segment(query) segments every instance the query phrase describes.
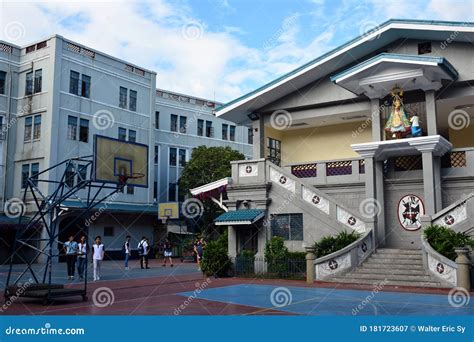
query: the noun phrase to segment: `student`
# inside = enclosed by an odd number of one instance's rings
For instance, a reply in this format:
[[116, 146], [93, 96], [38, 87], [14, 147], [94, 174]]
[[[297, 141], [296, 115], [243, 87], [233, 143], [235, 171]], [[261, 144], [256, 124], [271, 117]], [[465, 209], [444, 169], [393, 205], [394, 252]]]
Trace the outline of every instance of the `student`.
[[143, 268], [149, 269], [148, 264], [148, 254], [150, 250], [149, 244], [148, 243], [148, 239], [144, 236], [143, 236], [138, 246], [138, 248], [140, 259], [140, 263], [141, 269], [145, 269]]
[[195, 245], [194, 250], [197, 256], [198, 270], [201, 270], [201, 263], [203, 256], [203, 252], [205, 247], [205, 243], [203, 238], [199, 239]]
[[125, 263], [124, 261], [125, 270], [129, 270], [128, 262], [131, 255], [131, 251], [130, 242], [131, 236], [129, 235], [127, 235], [122, 249], [125, 256]]
[[167, 258], [170, 262], [170, 267], [173, 267], [172, 254], [172, 244], [168, 238], [167, 238], [164, 244], [164, 256], [163, 267], [166, 267]]
[[83, 280], [85, 267], [86, 266], [88, 250], [88, 246], [86, 242], [86, 238], [83, 234], [83, 236], [81, 236], [80, 241], [78, 244], [78, 249], [77, 268], [80, 280]]
[[101, 242], [101, 238], [102, 237], [98, 236], [95, 238], [95, 242], [92, 247], [93, 249], [93, 280], [96, 281], [100, 280], [100, 273], [101, 263], [104, 257], [105, 252], [105, 248], [103, 244]]
[[64, 243], [64, 249], [66, 258], [67, 268], [68, 277], [69, 281], [74, 279], [75, 268], [76, 258], [78, 250], [78, 246], [76, 241], [74, 241], [74, 236], [70, 234], [68, 241]]

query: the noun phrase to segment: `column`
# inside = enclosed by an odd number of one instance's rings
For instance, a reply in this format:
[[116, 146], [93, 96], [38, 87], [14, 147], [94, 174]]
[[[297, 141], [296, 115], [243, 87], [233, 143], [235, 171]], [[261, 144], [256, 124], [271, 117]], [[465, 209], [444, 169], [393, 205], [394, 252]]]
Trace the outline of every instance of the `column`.
[[437, 135], [437, 119], [436, 104], [435, 91], [433, 90], [428, 90], [426, 91], [425, 92], [425, 100], [427, 119], [427, 131], [428, 135]]
[[377, 247], [384, 247], [385, 243], [386, 236], [385, 227], [384, 188], [384, 161], [375, 161], [375, 192], [376, 196], [374, 198], [377, 211], [375, 219], [376, 239], [377, 243], [376, 244]]
[[[365, 196], [367, 200], [371, 199], [375, 201], [377, 200], [377, 193], [376, 189], [377, 183], [377, 166], [376, 167], [377, 162], [375, 161], [374, 157], [365, 157], [365, 188], [366, 192]], [[376, 222], [376, 216], [368, 217], [365, 215], [364, 219], [366, 220], [369, 225], [374, 231], [374, 235], [375, 239], [374, 244], [377, 246], [385, 240], [384, 232], [379, 230], [379, 228]], [[381, 206], [384, 204], [380, 202]]]
[[265, 130], [264, 121], [262, 116], [260, 116], [259, 119], [252, 122], [253, 136], [253, 158], [256, 159], [261, 158], [265, 158]]
[[236, 230], [234, 226], [228, 226], [228, 253], [229, 257], [234, 258], [237, 256], [237, 239]]
[[377, 141], [381, 141], [382, 139], [381, 121], [380, 118], [380, 101], [377, 97], [376, 99], [371, 99], [371, 110], [372, 132], [372, 141], [376, 142]]
[[432, 151], [422, 151], [423, 176], [424, 196], [425, 207], [426, 215], [433, 215], [436, 211], [436, 203], [435, 180], [435, 169], [433, 153]]

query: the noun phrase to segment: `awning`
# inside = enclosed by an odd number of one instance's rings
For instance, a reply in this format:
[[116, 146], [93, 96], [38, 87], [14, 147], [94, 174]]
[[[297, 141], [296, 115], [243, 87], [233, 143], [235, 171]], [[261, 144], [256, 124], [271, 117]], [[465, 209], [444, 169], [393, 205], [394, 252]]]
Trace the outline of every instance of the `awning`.
[[241, 209], [243, 210], [230, 211], [222, 214], [215, 219], [215, 225], [230, 225], [232, 226], [237, 225], [247, 225], [252, 224], [263, 218], [265, 214], [265, 210], [259, 209]]

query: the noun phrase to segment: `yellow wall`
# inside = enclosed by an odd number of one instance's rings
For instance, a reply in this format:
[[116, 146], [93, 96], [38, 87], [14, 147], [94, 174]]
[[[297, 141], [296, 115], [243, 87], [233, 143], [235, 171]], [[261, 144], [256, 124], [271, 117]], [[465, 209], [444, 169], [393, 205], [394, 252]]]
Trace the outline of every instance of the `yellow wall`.
[[350, 145], [356, 143], [370, 142], [372, 138], [371, 127], [370, 123], [362, 122], [356, 122], [352, 123], [325, 126], [293, 130], [279, 131], [275, 130], [270, 127], [265, 127], [265, 136], [274, 138], [282, 141], [282, 165], [293, 163], [309, 162], [321, 160], [327, 160], [355, 158], [360, 157], [357, 153], [353, 151]]
[[471, 124], [471, 125], [463, 129], [459, 130], [454, 130], [450, 128], [449, 131], [449, 139], [453, 146], [455, 148], [474, 147], [474, 124]]

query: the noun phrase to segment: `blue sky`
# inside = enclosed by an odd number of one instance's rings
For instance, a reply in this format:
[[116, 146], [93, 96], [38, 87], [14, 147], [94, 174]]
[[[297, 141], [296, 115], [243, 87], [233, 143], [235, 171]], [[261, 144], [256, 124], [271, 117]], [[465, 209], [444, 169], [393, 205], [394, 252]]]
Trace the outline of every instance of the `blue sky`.
[[205, 0], [101, 1], [19, 1], [0, 0], [0, 38], [20, 46], [56, 33], [96, 49], [156, 71], [158, 87], [225, 102], [246, 93], [320, 55], [372, 29], [390, 18], [465, 21], [474, 21], [474, 2], [470, 0], [400, 0], [396, 1], [376, 0], [357, 1], [305, 0]]

